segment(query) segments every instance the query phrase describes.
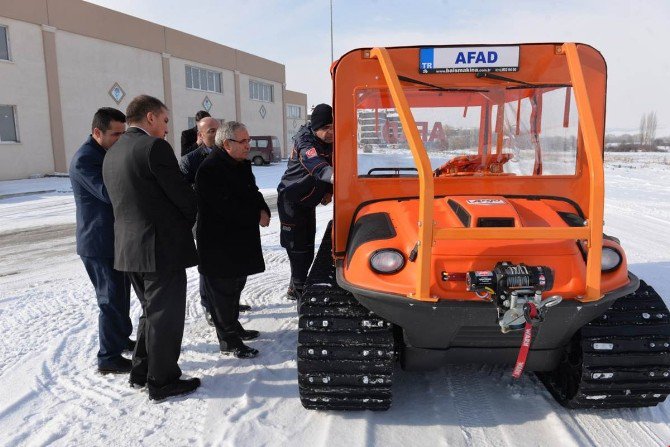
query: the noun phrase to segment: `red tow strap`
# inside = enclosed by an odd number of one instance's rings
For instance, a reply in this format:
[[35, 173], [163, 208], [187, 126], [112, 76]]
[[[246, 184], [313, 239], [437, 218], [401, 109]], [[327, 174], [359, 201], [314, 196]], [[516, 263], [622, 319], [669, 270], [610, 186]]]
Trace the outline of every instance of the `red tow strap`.
[[[522, 342], [512, 376], [516, 379], [520, 378], [525, 366], [529, 350], [532, 340], [532, 329], [533, 325], [529, 320], [525, 324]], [[536, 319], [538, 315], [537, 309], [534, 303], [530, 302], [528, 303], [529, 309], [529, 315], [531, 319]]]

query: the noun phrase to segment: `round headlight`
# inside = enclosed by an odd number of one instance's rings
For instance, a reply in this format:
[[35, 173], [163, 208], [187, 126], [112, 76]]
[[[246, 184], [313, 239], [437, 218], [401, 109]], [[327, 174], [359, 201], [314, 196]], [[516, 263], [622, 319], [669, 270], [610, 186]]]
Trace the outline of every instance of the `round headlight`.
[[601, 270], [605, 272], [613, 270], [617, 268], [622, 262], [622, 258], [619, 252], [613, 248], [609, 247], [603, 247], [601, 261]]
[[405, 260], [403, 254], [396, 250], [392, 249], [382, 249], [374, 252], [370, 258], [370, 265], [373, 270], [379, 273], [388, 274], [396, 273], [404, 267]]

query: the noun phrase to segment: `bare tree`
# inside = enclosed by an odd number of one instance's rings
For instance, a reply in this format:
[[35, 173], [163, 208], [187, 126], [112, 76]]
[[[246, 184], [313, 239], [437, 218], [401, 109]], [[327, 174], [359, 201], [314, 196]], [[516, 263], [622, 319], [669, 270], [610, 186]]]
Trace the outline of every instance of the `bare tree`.
[[640, 121], [640, 132], [639, 137], [641, 146], [650, 146], [653, 144], [656, 137], [657, 123], [657, 118], [656, 113], [657, 112], [653, 111], [646, 114], [643, 114]]
[[647, 118], [646, 141], [646, 145], [652, 145], [656, 137], [657, 119], [656, 113], [657, 112], [653, 111], [648, 114]]

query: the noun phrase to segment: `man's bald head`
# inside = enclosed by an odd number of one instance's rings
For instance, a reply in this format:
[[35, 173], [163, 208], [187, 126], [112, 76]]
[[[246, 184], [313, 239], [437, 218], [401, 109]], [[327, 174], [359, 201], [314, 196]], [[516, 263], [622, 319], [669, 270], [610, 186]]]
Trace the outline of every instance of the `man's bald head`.
[[198, 134], [204, 145], [211, 148], [215, 146], [215, 138], [216, 132], [220, 125], [219, 121], [213, 118], [209, 117], [205, 117], [200, 120], [197, 124]]

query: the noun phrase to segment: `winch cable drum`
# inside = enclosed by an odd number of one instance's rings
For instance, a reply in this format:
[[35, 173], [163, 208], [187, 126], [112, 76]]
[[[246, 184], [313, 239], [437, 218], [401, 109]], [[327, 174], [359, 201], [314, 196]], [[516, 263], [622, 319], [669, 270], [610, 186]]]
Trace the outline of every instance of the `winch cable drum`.
[[556, 305], [562, 301], [562, 296], [552, 296], [542, 300], [542, 293], [553, 288], [554, 276], [553, 270], [546, 266], [529, 266], [522, 263], [517, 265], [510, 262], [498, 262], [492, 271], [470, 271], [466, 273], [466, 279], [467, 289], [476, 293], [479, 297], [492, 302], [496, 305], [498, 312], [498, 322], [504, 334], [512, 330], [524, 330], [524, 335], [513, 374], [513, 378], [519, 378], [523, 371], [532, 340], [532, 328], [542, 322], [547, 309]]

